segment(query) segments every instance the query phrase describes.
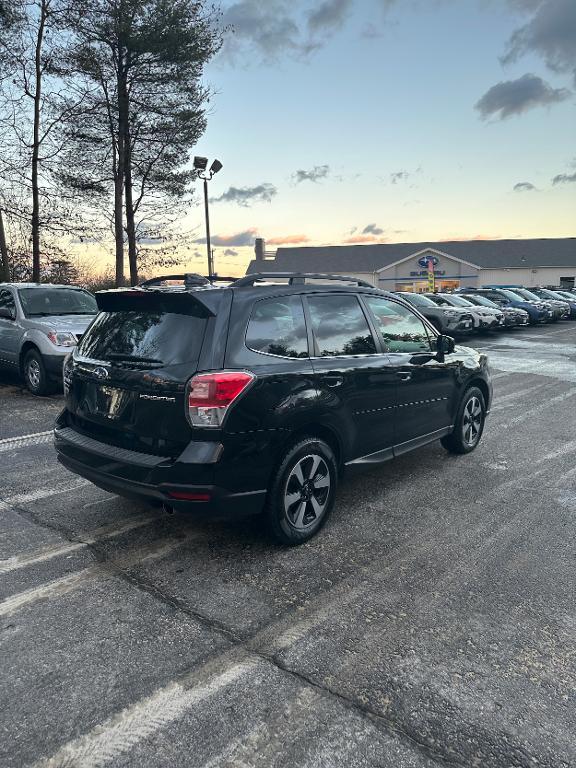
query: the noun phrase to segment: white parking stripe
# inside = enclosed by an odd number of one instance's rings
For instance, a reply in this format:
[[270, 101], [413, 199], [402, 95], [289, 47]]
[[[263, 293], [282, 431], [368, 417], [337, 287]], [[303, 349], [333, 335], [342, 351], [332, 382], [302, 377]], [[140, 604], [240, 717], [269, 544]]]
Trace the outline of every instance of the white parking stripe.
[[47, 443], [51, 441], [53, 434], [53, 430], [43, 432], [35, 433], [28, 435], [19, 436], [15, 437], [0, 439], [0, 452], [4, 452], [10, 450], [23, 447], [27, 445], [36, 444]]
[[64, 487], [41, 488], [27, 493], [19, 494], [0, 500], [0, 511], [9, 507], [36, 501], [56, 495], [67, 493], [82, 488], [91, 484], [85, 480], [78, 480], [71, 484]]
[[176, 720], [192, 707], [207, 700], [251, 671], [256, 665], [256, 660], [247, 660], [235, 664], [214, 675], [207, 681], [188, 689], [181, 682], [172, 683], [111, 717], [88, 733], [66, 744], [50, 758], [35, 763], [33, 768], [62, 768], [66, 766], [82, 766], [82, 768], [99, 768], [108, 764], [117, 757]]
[[0, 574], [5, 573], [52, 559], [59, 556], [65, 555], [83, 548], [87, 546], [143, 526], [158, 518], [154, 513], [125, 519], [119, 523], [103, 526], [92, 531], [78, 534], [80, 541], [47, 547], [31, 552], [20, 554], [0, 561]]
[[101, 566], [93, 566], [54, 580], [44, 585], [32, 588], [16, 594], [0, 602], [0, 616], [10, 616], [23, 607], [39, 600], [62, 595], [74, 590], [87, 580], [103, 572]]
[[[89, 579], [100, 577], [107, 577], [111, 574], [101, 565], [94, 565], [44, 584], [13, 595], [0, 603], [0, 616], [11, 616], [19, 610], [24, 607], [44, 599], [48, 599], [66, 594], [81, 586]], [[123, 569], [165, 556], [182, 545], [185, 539], [166, 537], [146, 546], [125, 554], [115, 559], [110, 560], [110, 565]]]

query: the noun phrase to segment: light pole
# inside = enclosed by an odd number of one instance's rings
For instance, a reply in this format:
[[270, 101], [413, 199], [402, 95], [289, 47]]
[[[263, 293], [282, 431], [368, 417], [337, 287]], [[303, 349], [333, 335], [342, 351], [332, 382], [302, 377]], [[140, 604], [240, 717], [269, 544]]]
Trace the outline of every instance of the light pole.
[[222, 169], [223, 165], [219, 160], [215, 159], [207, 171], [208, 158], [196, 156], [193, 161], [194, 169], [196, 170], [198, 178], [202, 179], [204, 183], [204, 196], [205, 210], [206, 232], [208, 272], [208, 278], [215, 274], [213, 256], [211, 248], [209, 213], [208, 190], [208, 183], [213, 177], [217, 173]]

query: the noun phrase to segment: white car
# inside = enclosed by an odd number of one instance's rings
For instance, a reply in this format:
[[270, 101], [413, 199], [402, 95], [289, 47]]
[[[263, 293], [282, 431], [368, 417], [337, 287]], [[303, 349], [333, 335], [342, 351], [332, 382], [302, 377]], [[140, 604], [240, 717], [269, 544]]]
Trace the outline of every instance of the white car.
[[425, 294], [431, 299], [440, 306], [449, 306], [462, 308], [466, 308], [474, 318], [474, 329], [479, 331], [486, 330], [495, 330], [504, 326], [505, 322], [504, 314], [499, 309], [476, 305], [459, 295], [439, 293], [437, 294]]
[[94, 296], [83, 288], [74, 286], [26, 283], [0, 283], [0, 368], [6, 367], [21, 374], [29, 390], [36, 395], [49, 394], [56, 386], [61, 387], [63, 362], [81, 337], [98, 312]]

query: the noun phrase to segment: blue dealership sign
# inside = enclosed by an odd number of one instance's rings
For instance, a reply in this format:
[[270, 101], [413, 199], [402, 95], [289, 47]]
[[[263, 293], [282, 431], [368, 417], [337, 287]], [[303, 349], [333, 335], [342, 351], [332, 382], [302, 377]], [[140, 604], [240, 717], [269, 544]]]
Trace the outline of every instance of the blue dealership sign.
[[429, 256], [425, 255], [421, 257], [418, 261], [419, 266], [423, 268], [427, 268], [429, 260], [431, 259], [434, 267], [438, 265], [439, 261], [438, 257], [434, 255], [430, 254]]

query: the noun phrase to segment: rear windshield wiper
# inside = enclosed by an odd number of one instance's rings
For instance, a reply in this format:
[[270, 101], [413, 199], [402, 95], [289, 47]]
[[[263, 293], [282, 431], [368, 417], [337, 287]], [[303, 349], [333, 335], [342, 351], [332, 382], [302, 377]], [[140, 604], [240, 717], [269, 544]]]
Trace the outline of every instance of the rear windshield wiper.
[[106, 356], [111, 360], [121, 362], [141, 364], [159, 365], [163, 365], [163, 361], [157, 359], [139, 356], [134, 356], [125, 354], [117, 353], [110, 353]]
[[108, 353], [108, 357], [112, 359], [118, 359], [134, 361], [142, 362], [161, 363], [162, 361], [157, 359], [146, 357], [126, 354], [120, 353]]

